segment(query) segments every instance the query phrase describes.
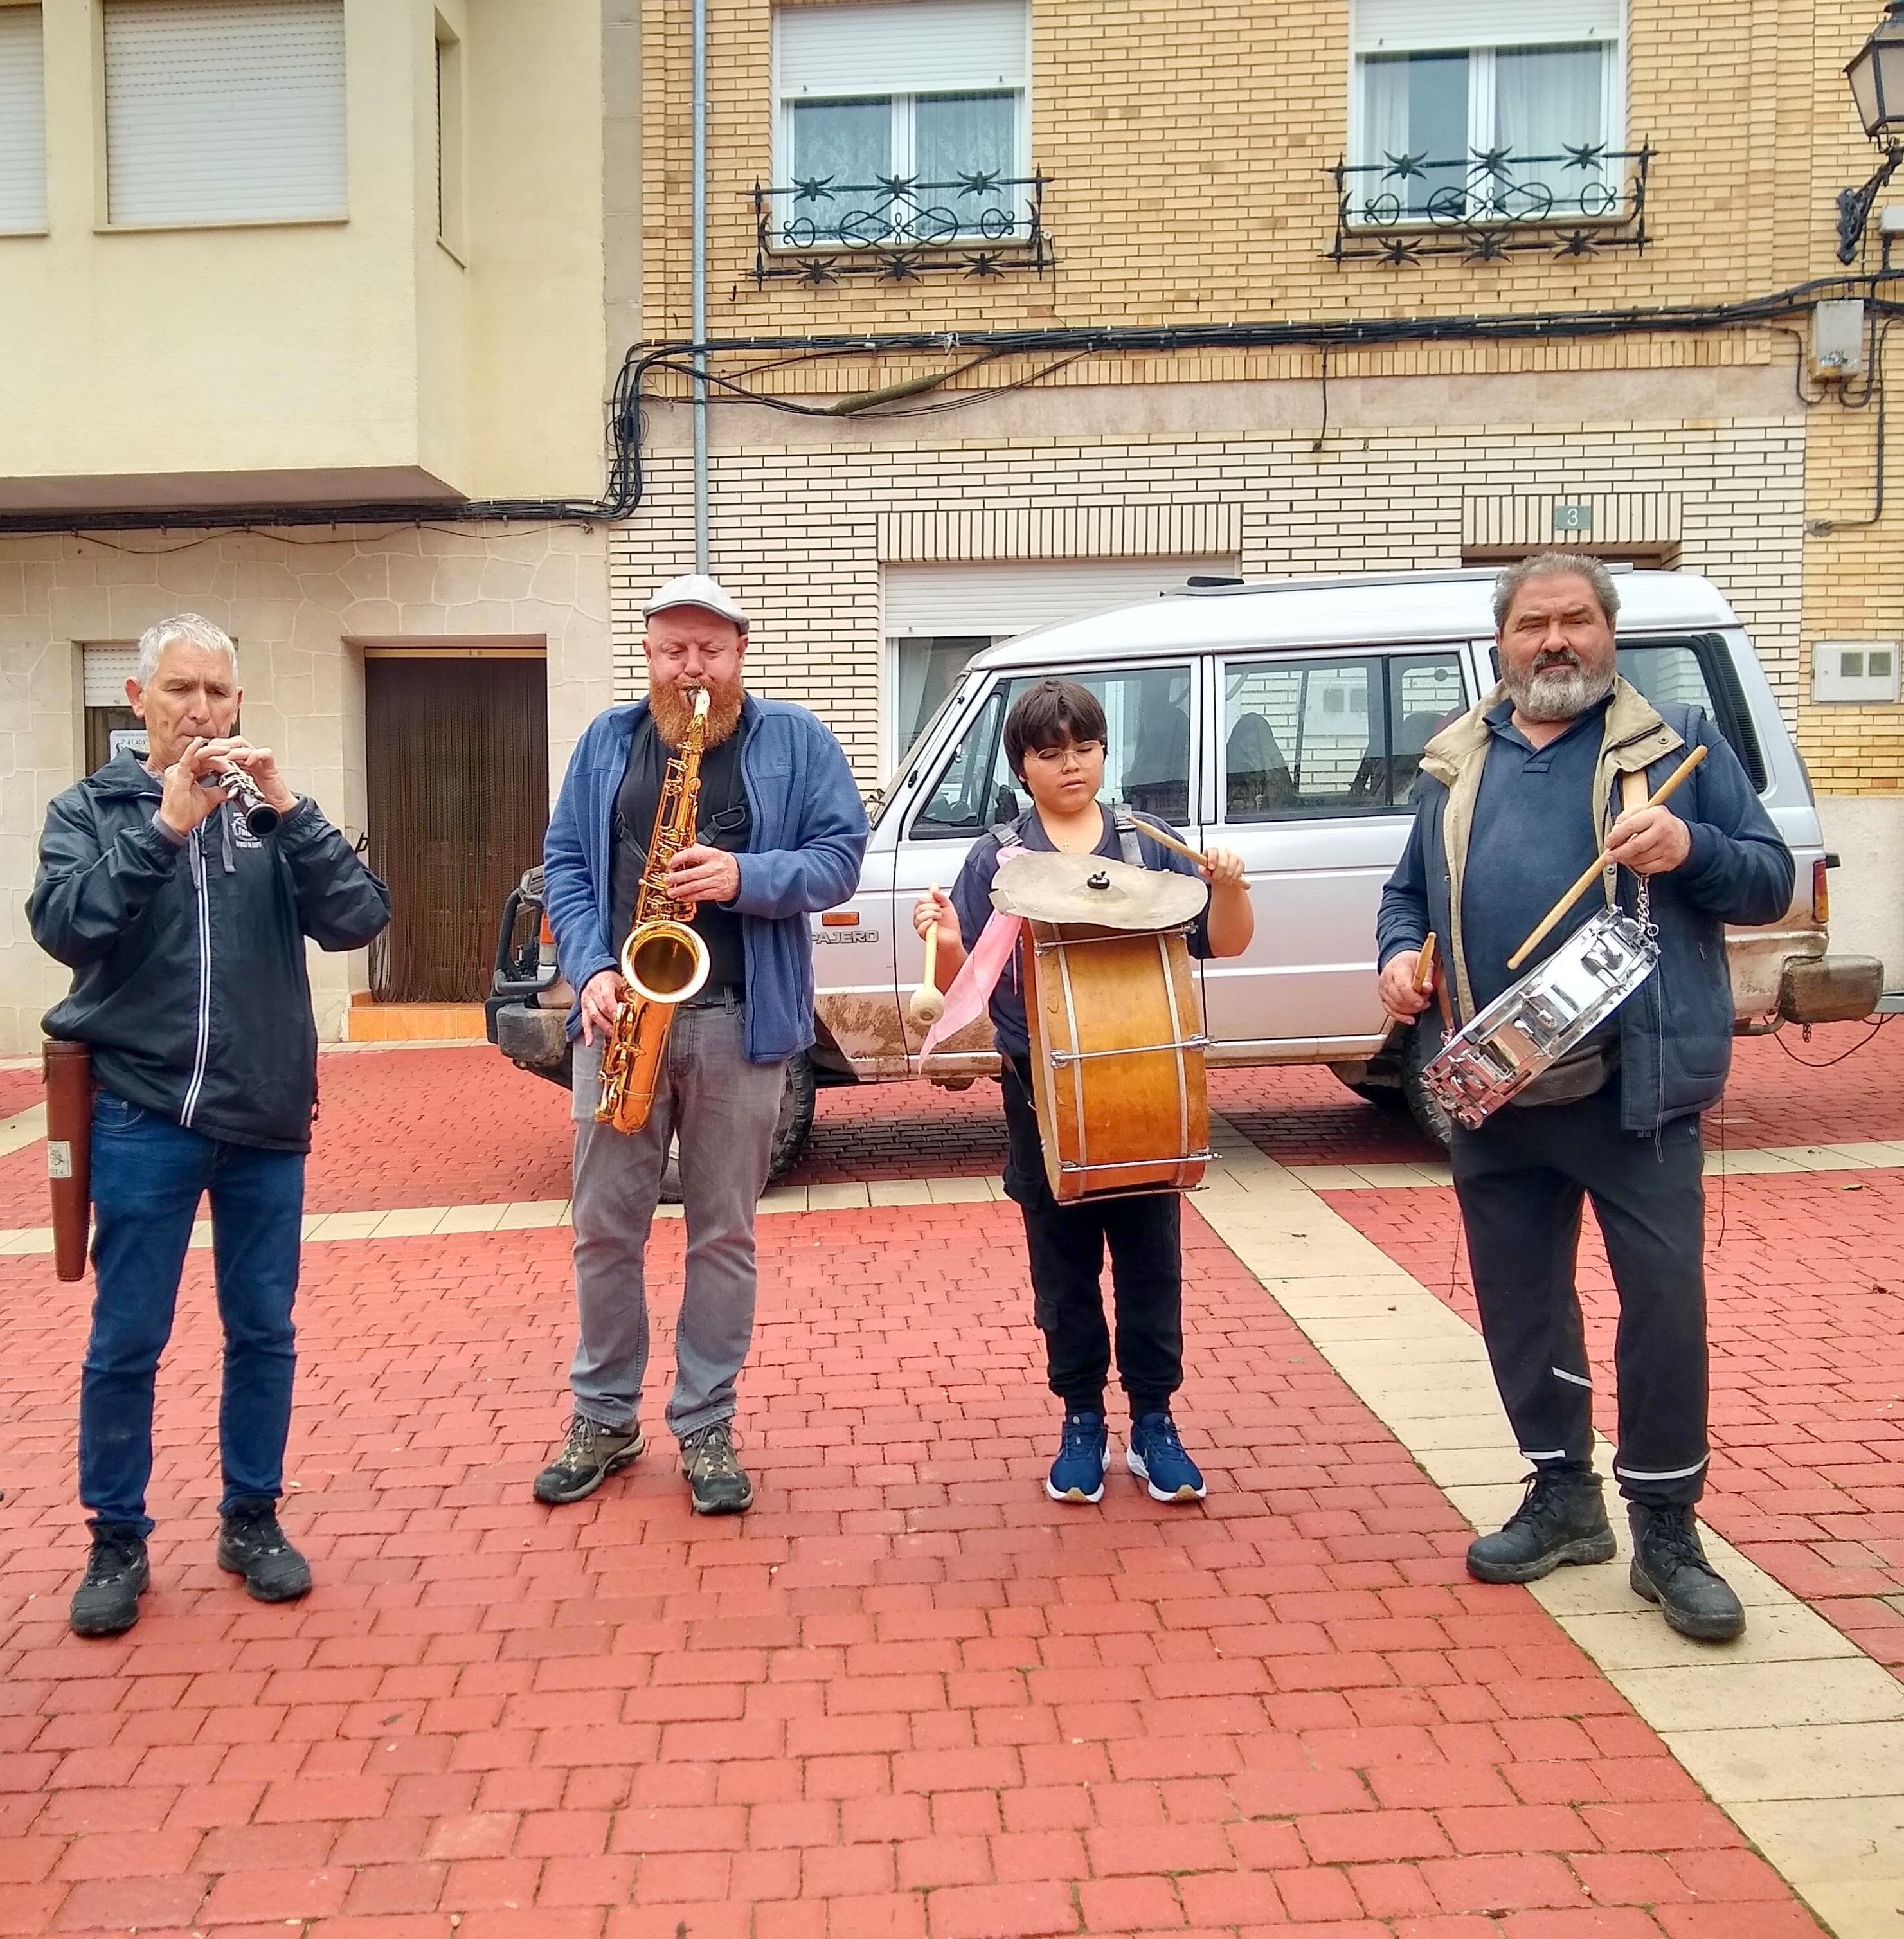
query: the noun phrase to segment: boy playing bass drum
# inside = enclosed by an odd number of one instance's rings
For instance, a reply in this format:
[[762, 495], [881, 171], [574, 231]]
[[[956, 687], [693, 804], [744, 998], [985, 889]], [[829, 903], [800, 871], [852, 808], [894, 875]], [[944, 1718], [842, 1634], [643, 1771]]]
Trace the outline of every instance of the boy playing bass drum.
[[[1060, 1448], [1045, 1484], [1053, 1500], [1096, 1503], [1109, 1460], [1103, 1393], [1113, 1358], [1100, 1282], [1106, 1246], [1112, 1256], [1117, 1371], [1133, 1411], [1127, 1464], [1160, 1502], [1201, 1500], [1206, 1492], [1201, 1472], [1183, 1448], [1169, 1408], [1182, 1379], [1182, 1270], [1179, 1195], [1167, 1192], [1060, 1206], [1048, 1182], [1032, 1094], [1027, 1021], [1015, 962], [990, 994], [1009, 1142], [1005, 1186], [1024, 1217], [1036, 1322], [1045, 1335], [1049, 1386], [1066, 1407]], [[937, 927], [935, 979], [947, 989], [993, 912], [989, 897], [1003, 839], [1030, 850], [1097, 855], [1194, 875], [1197, 869], [1140, 833], [1146, 817], [1115, 812], [1098, 800], [1105, 771], [1106, 720], [1097, 696], [1077, 682], [1045, 678], [1015, 702], [1004, 727], [1007, 761], [1033, 806], [1006, 831], [995, 830], [974, 845], [950, 896], [929, 890], [913, 910], [920, 935]], [[1212, 849], [1201, 872], [1211, 885], [1210, 901], [1189, 936], [1190, 953], [1200, 957], [1237, 956], [1249, 945], [1255, 924], [1240, 856]]]

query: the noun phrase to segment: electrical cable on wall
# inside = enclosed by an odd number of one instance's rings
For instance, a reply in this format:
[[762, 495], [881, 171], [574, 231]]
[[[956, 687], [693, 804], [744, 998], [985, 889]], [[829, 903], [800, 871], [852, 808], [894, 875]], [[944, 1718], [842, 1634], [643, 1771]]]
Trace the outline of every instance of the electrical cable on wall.
[[[1862, 295], [1875, 327], [1904, 312], [1904, 303], [1883, 293], [1904, 271], [1884, 269], [1866, 275], [1823, 278], [1737, 303], [1640, 306], [1608, 309], [1154, 326], [1062, 326], [1044, 329], [752, 336], [635, 345], [627, 354], [613, 385], [607, 412], [610, 461], [606, 490], [596, 499], [488, 499], [422, 507], [385, 501], [87, 513], [0, 513], [0, 531], [86, 534], [133, 530], [236, 531], [345, 524], [450, 529], [476, 522], [561, 522], [589, 525], [627, 519], [641, 504], [644, 487], [640, 415], [644, 403], [686, 402], [649, 389], [653, 376], [691, 377], [700, 358], [765, 355], [766, 359], [731, 374], [707, 372], [715, 398], [807, 416], [918, 417], [968, 407], [1031, 387], [1081, 360], [1097, 355], [1163, 355], [1204, 350], [1364, 349], [1437, 342], [1579, 341], [1639, 333], [1706, 333], [1734, 328], [1778, 327], [1828, 296]], [[749, 387], [745, 379], [808, 361], [935, 354], [965, 360], [946, 370], [818, 405]], [[920, 404], [907, 401], [989, 363], [1027, 355], [1045, 359], [1036, 371]], [[1879, 418], [1884, 409], [1881, 370], [1873, 372]]]

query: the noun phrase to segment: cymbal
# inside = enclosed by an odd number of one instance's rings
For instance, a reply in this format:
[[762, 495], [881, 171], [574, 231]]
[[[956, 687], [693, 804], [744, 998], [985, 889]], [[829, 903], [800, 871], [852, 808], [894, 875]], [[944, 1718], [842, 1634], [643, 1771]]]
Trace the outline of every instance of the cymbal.
[[1148, 870], [1096, 856], [1026, 851], [1005, 860], [996, 876], [991, 894], [993, 906], [1005, 913], [1052, 924], [1081, 924], [1124, 930], [1144, 931], [1173, 928], [1193, 921], [1208, 901], [1208, 887], [1200, 879], [1171, 871]]

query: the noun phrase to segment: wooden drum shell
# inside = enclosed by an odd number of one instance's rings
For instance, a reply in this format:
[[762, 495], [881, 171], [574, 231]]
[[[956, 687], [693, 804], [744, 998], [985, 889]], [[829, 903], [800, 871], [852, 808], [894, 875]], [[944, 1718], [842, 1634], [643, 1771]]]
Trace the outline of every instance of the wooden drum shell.
[[[1200, 1010], [1185, 937], [1181, 931], [1132, 932], [1029, 921], [1021, 955], [1034, 1096], [1048, 1183], [1060, 1204], [1136, 1192], [1191, 1190], [1203, 1182], [1209, 1140], [1209, 1116]], [[1126, 1049], [1138, 1054], [1102, 1057], [1091, 1053]]]

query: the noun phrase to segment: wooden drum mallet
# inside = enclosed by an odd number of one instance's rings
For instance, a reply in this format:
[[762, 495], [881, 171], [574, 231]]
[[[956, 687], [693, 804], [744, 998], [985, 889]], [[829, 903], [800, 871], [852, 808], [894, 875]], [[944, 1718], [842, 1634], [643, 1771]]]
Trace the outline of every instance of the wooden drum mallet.
[[[935, 986], [936, 959], [938, 930], [936, 919], [924, 935], [924, 957], [920, 984], [911, 992], [908, 1002], [908, 1013], [914, 1024], [923, 1030], [928, 1030], [941, 1019], [945, 1011], [945, 998]], [[936, 901], [939, 891], [935, 883], [929, 890]]]

